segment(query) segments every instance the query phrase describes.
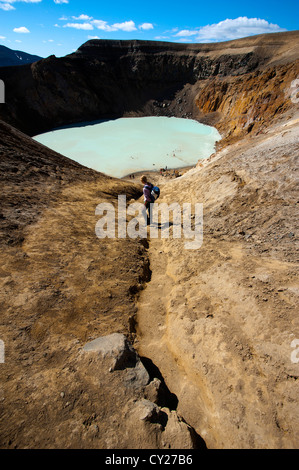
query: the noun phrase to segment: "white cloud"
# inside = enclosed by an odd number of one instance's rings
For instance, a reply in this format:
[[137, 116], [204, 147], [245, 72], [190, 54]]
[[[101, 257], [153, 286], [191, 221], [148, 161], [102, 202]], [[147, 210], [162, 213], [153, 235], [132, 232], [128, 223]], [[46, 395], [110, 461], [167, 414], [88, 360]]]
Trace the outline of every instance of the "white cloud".
[[92, 20], [92, 24], [94, 24], [96, 28], [105, 31], [113, 31], [106, 21], [100, 20]]
[[145, 30], [149, 30], [154, 28], [153, 24], [149, 23], [144, 23], [140, 25], [139, 28], [140, 29]]
[[67, 0], [54, 0], [54, 3], [57, 4], [67, 4], [70, 2]]
[[112, 25], [112, 28], [115, 28], [115, 30], [120, 30], [124, 31], [129, 32], [137, 30], [137, 29], [134, 22], [131, 19], [130, 21], [126, 21], [122, 23], [116, 23]]
[[175, 34], [175, 36], [182, 37], [188, 37], [194, 35], [195, 35], [199, 32], [198, 31], [190, 30], [183, 30], [179, 31], [179, 32]]
[[97, 36], [88, 35], [88, 38], [89, 40], [94, 39], [101, 39]]
[[[74, 20], [80, 20], [85, 22], [83, 23], [77, 23], [71, 22], [64, 25], [63, 27], [68, 27], [77, 29], [92, 30], [94, 27], [100, 30], [107, 32], [123, 31], [128, 32], [136, 31], [137, 29], [134, 21], [130, 20], [119, 23], [109, 24], [107, 21], [95, 19], [82, 13], [79, 17], [74, 16], [70, 17]], [[154, 27], [151, 23], [144, 23], [139, 26], [139, 29], [148, 30]], [[66, 21], [70, 19], [64, 16], [58, 19], [62, 21]], [[57, 23], [55, 26], [58, 27]]]
[[4, 36], [0, 36], [0, 40], [6, 39], [6, 37]]
[[68, 23], [63, 26], [63, 27], [76, 28], [74, 29], [83, 30], [93, 30], [93, 26], [89, 23]]
[[[43, 1], [41, 0], [5, 0], [4, 4], [5, 3], [8, 4], [20, 2], [27, 3], [39, 3]], [[4, 0], [0, 0], [2, 3], [3, 1]]]
[[72, 19], [77, 20], [84, 20], [82, 21], [86, 20], [84, 21], [90, 20], [93, 18], [89, 16], [84, 14], [79, 15], [81, 16], [75, 17], [77, 16], [72, 16]]
[[197, 35], [196, 40], [199, 42], [213, 42], [230, 40], [249, 36], [273, 32], [286, 31], [286, 29], [280, 28], [278, 25], [269, 23], [266, 20], [255, 18], [240, 17], [235, 19], [227, 19], [216, 24], [208, 25], [200, 28], [196, 31]]
[[15, 10], [15, 7], [11, 4], [19, 2], [26, 3], [39, 3], [43, 0], [0, 0], [0, 9], [7, 11]]
[[24, 27], [14, 28], [13, 30], [14, 32], [19, 33], [30, 33], [30, 32], [27, 28], [23, 26]]
[[287, 30], [276, 24], [268, 23], [266, 20], [255, 18], [240, 17], [235, 19], [227, 19], [216, 24], [208, 25], [190, 30], [182, 30], [173, 35], [182, 39], [179, 41], [190, 42], [191, 36], [194, 36], [194, 41], [203, 43], [210, 42], [215, 42], [226, 41], [249, 36], [274, 32], [285, 31]]
[[0, 9], [4, 10], [5, 11], [15, 10], [15, 9], [11, 4], [7, 3], [2, 3], [1, 1], [0, 5]]
[[166, 30], [162, 33], [165, 34], [172, 33], [172, 34], [179, 31], [179, 28], [177, 27], [175, 27], [170, 30]]
[[120, 30], [128, 32], [137, 30], [135, 24], [132, 20], [123, 22], [121, 23], [114, 23], [113, 25], [109, 25], [106, 21], [100, 20], [92, 20], [91, 23], [95, 25], [96, 28], [107, 32], [117, 31]]

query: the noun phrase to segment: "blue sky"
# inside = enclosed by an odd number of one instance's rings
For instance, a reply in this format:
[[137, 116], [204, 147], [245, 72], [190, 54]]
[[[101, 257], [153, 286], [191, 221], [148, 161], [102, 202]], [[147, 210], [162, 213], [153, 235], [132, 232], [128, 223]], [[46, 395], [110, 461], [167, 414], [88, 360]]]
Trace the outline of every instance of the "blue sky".
[[262, 0], [234, 1], [216, 0], [211, 1], [143, 0], [124, 1], [120, 0], [101, 1], [57, 0], [0, 0], [0, 44], [44, 57], [54, 54], [59, 57], [71, 53], [90, 38], [111, 39], [134, 39], [197, 43], [223, 41], [258, 34], [299, 29], [299, 0]]

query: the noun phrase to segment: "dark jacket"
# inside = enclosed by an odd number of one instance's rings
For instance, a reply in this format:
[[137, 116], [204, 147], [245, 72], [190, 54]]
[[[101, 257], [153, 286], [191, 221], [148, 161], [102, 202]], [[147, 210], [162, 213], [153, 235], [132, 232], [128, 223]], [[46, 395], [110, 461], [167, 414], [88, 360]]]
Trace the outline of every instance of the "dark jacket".
[[151, 194], [151, 193], [153, 186], [150, 182], [148, 182], [144, 185], [143, 190], [144, 198], [144, 202], [154, 202], [152, 197]]

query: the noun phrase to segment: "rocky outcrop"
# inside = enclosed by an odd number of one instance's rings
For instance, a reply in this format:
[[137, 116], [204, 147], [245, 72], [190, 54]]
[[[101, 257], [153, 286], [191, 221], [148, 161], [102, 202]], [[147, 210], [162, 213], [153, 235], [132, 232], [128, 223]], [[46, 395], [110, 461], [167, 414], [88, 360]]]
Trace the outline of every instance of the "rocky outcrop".
[[[196, 443], [194, 430], [183, 421], [176, 411], [163, 405], [159, 398], [164, 385], [156, 378], [150, 381], [150, 376], [137, 353], [124, 334], [114, 333], [109, 335], [100, 337], [86, 344], [81, 351], [82, 360], [86, 362], [85, 356], [93, 364], [95, 376], [98, 370], [97, 363], [104, 359], [106, 369], [110, 365], [109, 372], [121, 371], [118, 376], [120, 383], [120, 387], [127, 391], [123, 400], [123, 412], [119, 417], [119, 427], [123, 427], [125, 436], [120, 441], [121, 433], [116, 434], [119, 444], [117, 446], [134, 448], [140, 442], [139, 448], [156, 447], [163, 449], [193, 449]], [[101, 377], [99, 377], [98, 386], [101, 386]], [[156, 393], [150, 393], [155, 388]]]
[[296, 103], [291, 101], [292, 89], [291, 85], [299, 73], [299, 61], [286, 65], [276, 65], [254, 71], [238, 77], [232, 77], [208, 79], [197, 84], [198, 90], [195, 99], [195, 103], [201, 113], [201, 121], [215, 125], [223, 137], [221, 146], [235, 141], [249, 134], [253, 135], [262, 132], [274, 122], [278, 122], [287, 111], [292, 112], [296, 107]]

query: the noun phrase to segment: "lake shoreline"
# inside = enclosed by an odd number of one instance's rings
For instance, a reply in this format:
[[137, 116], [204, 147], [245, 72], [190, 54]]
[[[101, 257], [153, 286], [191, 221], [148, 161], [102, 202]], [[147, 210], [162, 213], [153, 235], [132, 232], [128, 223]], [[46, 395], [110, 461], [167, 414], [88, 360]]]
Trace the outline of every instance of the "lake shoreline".
[[[128, 173], [128, 174], [120, 178], [120, 179], [125, 180], [132, 180], [136, 179], [139, 180], [139, 178], [143, 175], [144, 175], [149, 178], [161, 177], [170, 179], [181, 176], [187, 171], [188, 171], [196, 166], [197, 162], [193, 165], [192, 165], [176, 168], [171, 168], [163, 169], [163, 171], [159, 170], [139, 170], [135, 172]], [[135, 177], [131, 178], [130, 179], [130, 175]]]

